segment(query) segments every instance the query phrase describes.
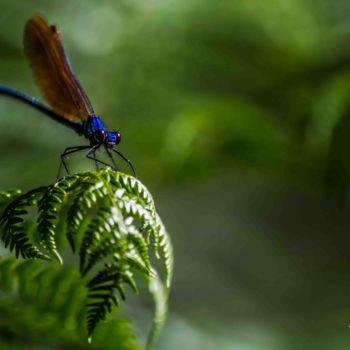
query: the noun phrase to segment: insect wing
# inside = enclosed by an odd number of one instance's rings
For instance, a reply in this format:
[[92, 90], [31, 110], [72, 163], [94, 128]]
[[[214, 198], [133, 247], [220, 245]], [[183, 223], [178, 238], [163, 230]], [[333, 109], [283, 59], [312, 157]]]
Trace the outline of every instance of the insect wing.
[[39, 16], [34, 16], [27, 22], [24, 33], [24, 46], [25, 52], [28, 57], [38, 85], [51, 107], [59, 114], [70, 120], [77, 122], [82, 122], [88, 120], [90, 116], [95, 115], [90, 102], [83, 89], [75, 78], [63, 48], [57, 28], [49, 25], [45, 19]]

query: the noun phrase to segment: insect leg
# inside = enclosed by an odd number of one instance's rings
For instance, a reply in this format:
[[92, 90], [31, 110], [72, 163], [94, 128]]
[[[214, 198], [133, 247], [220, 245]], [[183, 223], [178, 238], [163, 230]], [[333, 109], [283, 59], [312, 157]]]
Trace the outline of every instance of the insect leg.
[[132, 170], [134, 176], [137, 177], [137, 176], [131, 161], [129, 159], [116, 149], [115, 148], [111, 148], [111, 150], [118, 154], [123, 160], [127, 162]]
[[101, 146], [101, 144], [97, 144], [90, 149], [86, 155], [86, 157], [93, 160], [98, 163], [102, 164], [106, 166], [110, 166], [111, 165], [107, 163], [102, 161], [95, 157], [95, 153], [97, 149]]
[[86, 149], [91, 147], [89, 146], [73, 146], [75, 147], [70, 147], [66, 148], [62, 154], [60, 155], [61, 161], [60, 165], [58, 170], [57, 179], [59, 178], [61, 172], [62, 166], [63, 165], [68, 175], [69, 173], [69, 171], [67, 165], [65, 161], [65, 157], [70, 154]]
[[115, 169], [117, 172], [118, 168], [118, 167], [112, 155], [107, 146], [105, 146], [105, 149], [107, 153], [113, 164], [114, 171]]
[[95, 167], [96, 171], [99, 171], [99, 164], [96, 159], [96, 154], [95, 156], [96, 152], [96, 149], [94, 149], [93, 153], [92, 151], [92, 156], [94, 159]]

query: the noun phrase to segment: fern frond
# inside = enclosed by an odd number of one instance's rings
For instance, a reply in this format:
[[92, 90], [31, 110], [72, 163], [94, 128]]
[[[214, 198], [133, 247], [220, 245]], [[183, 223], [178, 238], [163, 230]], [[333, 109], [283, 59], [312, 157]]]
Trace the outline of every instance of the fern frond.
[[[37, 348], [58, 347], [54, 344], [60, 344], [59, 348], [76, 349], [87, 349], [86, 338], [86, 331], [84, 326], [86, 290], [77, 270], [72, 266], [66, 266], [30, 260], [22, 261], [17, 260], [13, 257], [0, 258], [0, 312], [2, 316], [0, 328], [3, 333], [7, 329], [13, 330], [8, 347], [6, 337], [2, 337], [0, 348], [15, 348], [27, 349], [29, 344], [23, 343], [28, 339], [23, 336], [23, 331], [30, 332], [31, 346]], [[136, 342], [135, 335], [130, 326], [131, 322], [117, 313], [113, 313], [113, 318], [95, 333], [92, 349], [105, 349], [142, 350]], [[23, 341], [20, 347], [14, 339], [18, 339], [19, 345]]]
[[156, 270], [152, 270], [152, 277], [149, 284], [149, 289], [154, 299], [155, 309], [153, 318], [151, 331], [148, 337], [147, 342], [147, 349], [151, 349], [153, 345], [157, 339], [164, 325], [166, 319], [168, 307], [167, 305], [168, 295], [168, 289], [164, 287], [163, 283], [158, 274]]
[[174, 256], [172, 244], [168, 233], [158, 214], [154, 214], [156, 215], [157, 228], [158, 227], [159, 246], [162, 252], [164, 265], [164, 274], [165, 286], [169, 291], [171, 284], [172, 279], [174, 264]]
[[[10, 250], [26, 259], [40, 258], [50, 259], [48, 255], [41, 252], [42, 248], [62, 262], [57, 244], [58, 234], [57, 226], [66, 229], [66, 234], [59, 236], [67, 239], [73, 252], [80, 256], [79, 269], [81, 278], [87, 278], [86, 310], [87, 330], [90, 338], [98, 325], [127, 296], [127, 284], [136, 294], [138, 289], [134, 274], [141, 276], [148, 285], [155, 303], [155, 313], [152, 331], [148, 343], [153, 343], [160, 331], [165, 319], [173, 266], [173, 253], [170, 239], [163, 224], [156, 211], [152, 196], [141, 182], [130, 176], [107, 169], [97, 172], [87, 172], [63, 178], [52, 185], [40, 188], [21, 194], [17, 191], [0, 193], [0, 203], [8, 203], [0, 219], [2, 231], [1, 239]], [[67, 299], [62, 300], [62, 295], [73, 295], [75, 283], [66, 284], [61, 282], [69, 271], [62, 267], [62, 273], [56, 272], [54, 278], [46, 279], [52, 274], [46, 270], [39, 273], [35, 272], [37, 264], [33, 261], [15, 271], [25, 282], [29, 276], [33, 283], [37, 282], [37, 295], [47, 295], [43, 285], [56, 286], [50, 296], [50, 300], [61, 307], [65, 322], [73, 317], [69, 310], [73, 308], [74, 302]], [[164, 263], [164, 283], [159, 276], [151, 258], [151, 253]], [[37, 243], [29, 231], [29, 226], [37, 230], [38, 238]], [[25, 284], [21, 282], [20, 286], [25, 292]], [[6, 266], [0, 262], [0, 270]], [[9, 264], [7, 271], [12, 269]], [[56, 271], [56, 266], [50, 271]]]
[[61, 263], [62, 263], [62, 259], [60, 255], [57, 250], [55, 239], [55, 232], [57, 217], [57, 213], [64, 200], [66, 194], [65, 190], [61, 187], [59, 181], [57, 183], [48, 187], [41, 198], [38, 203], [38, 231], [41, 245]]
[[153, 198], [149, 191], [147, 189], [142, 183], [132, 176], [120, 173], [116, 173], [110, 176], [110, 181], [114, 186], [125, 189], [127, 194], [132, 198], [136, 198], [141, 201], [146, 205], [151, 207], [152, 210], [155, 210]]
[[83, 222], [86, 215], [88, 211], [97, 200], [98, 197], [103, 197], [105, 193], [102, 188], [103, 186], [103, 182], [99, 180], [98, 176], [93, 174], [89, 172], [84, 176], [79, 179], [78, 185], [73, 193], [74, 197], [73, 202], [68, 211], [67, 218], [67, 232], [66, 236], [73, 252], [75, 252], [76, 248], [76, 239], [79, 232], [80, 226]]
[[132, 226], [128, 228], [127, 240], [129, 247], [129, 253], [128, 257], [135, 261], [138, 260], [141, 265], [142, 263], [142, 269], [144, 274], [148, 275], [150, 272], [150, 260], [149, 256], [148, 245], [144, 236]]
[[124, 254], [126, 247], [122, 246], [126, 244], [122, 236], [126, 232], [123, 218], [117, 210], [115, 206], [102, 206], [97, 213], [97, 216], [90, 224], [84, 235], [83, 241], [81, 247], [81, 255], [82, 261], [87, 264], [81, 266], [83, 275], [85, 275], [90, 269], [104, 258], [104, 257]]
[[17, 197], [21, 194], [21, 191], [16, 189], [12, 189], [12, 190], [5, 191], [1, 191], [0, 194], [0, 207], [2, 207], [7, 204], [12, 200]]
[[106, 318], [106, 314], [112, 311], [112, 305], [119, 306], [119, 300], [115, 292], [118, 291], [121, 298], [125, 300], [125, 294], [123, 285], [126, 281], [125, 273], [118, 263], [109, 264], [87, 283], [88, 291], [89, 291], [88, 298], [93, 300], [88, 305], [87, 325], [89, 338], [90, 337], [98, 323]]
[[[115, 223], [111, 217], [111, 208], [107, 206], [102, 205], [98, 210], [94, 219], [92, 219], [87, 228], [83, 237], [80, 249], [80, 270], [83, 276], [89, 271], [92, 266], [100, 260], [100, 256], [94, 256], [99, 252], [92, 252], [92, 247], [96, 246], [96, 242], [100, 241], [104, 235], [105, 231], [110, 232], [111, 228], [111, 224]], [[103, 251], [101, 255], [104, 256], [108, 253]], [[87, 259], [90, 261], [87, 264]]]
[[45, 187], [40, 187], [19, 196], [12, 201], [6, 208], [0, 219], [0, 224], [2, 227], [2, 233], [1, 238], [4, 243], [5, 247], [9, 247], [10, 252], [16, 251], [15, 252], [16, 257], [22, 256], [23, 258], [42, 259], [51, 260], [48, 256], [40, 251], [35, 245], [31, 243], [29, 238], [25, 231], [24, 218], [28, 213], [28, 208], [37, 202], [42, 193], [45, 189]]

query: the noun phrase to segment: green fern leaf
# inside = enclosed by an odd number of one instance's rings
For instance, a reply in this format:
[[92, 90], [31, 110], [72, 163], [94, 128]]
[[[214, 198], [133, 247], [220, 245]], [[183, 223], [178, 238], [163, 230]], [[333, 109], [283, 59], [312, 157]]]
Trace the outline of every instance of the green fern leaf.
[[167, 305], [168, 295], [168, 289], [164, 287], [164, 286], [158, 274], [155, 270], [152, 270], [152, 277], [149, 284], [149, 290], [153, 297], [155, 306], [155, 310], [152, 325], [151, 331], [147, 340], [147, 349], [151, 349], [153, 345], [157, 339], [164, 325], [166, 319], [168, 307]]
[[121, 267], [114, 263], [108, 265], [87, 283], [87, 286], [89, 291], [88, 298], [94, 300], [87, 305], [88, 309], [87, 321], [88, 333], [90, 337], [93, 332], [97, 324], [106, 318], [107, 313], [111, 312], [112, 305], [119, 305], [119, 299], [114, 292], [119, 291], [121, 298], [125, 300], [125, 293], [122, 285], [125, 281], [125, 277], [121, 271]]
[[167, 289], [170, 289], [173, 271], [174, 261], [174, 256], [173, 249], [169, 235], [167, 231], [158, 214], [156, 214], [156, 220], [158, 229], [159, 245], [162, 252], [164, 264], [164, 275], [165, 285]]
[[19, 190], [14, 189], [12, 190], [4, 191], [0, 192], [0, 207], [2, 207], [7, 204], [15, 198], [19, 196], [21, 193], [21, 191]]
[[22, 256], [22, 258], [42, 259], [51, 260], [48, 256], [40, 251], [35, 245], [31, 243], [29, 238], [25, 231], [24, 221], [25, 222], [24, 216], [28, 215], [28, 208], [37, 202], [45, 188], [46, 187], [40, 187], [17, 197], [10, 203], [9, 203], [0, 219], [0, 224], [2, 227], [2, 233], [1, 238], [5, 245], [5, 247], [9, 247], [10, 252], [15, 251], [16, 257]]
[[48, 187], [41, 198], [38, 203], [38, 230], [40, 238], [40, 242], [43, 247], [50, 253], [62, 264], [62, 259], [60, 255], [57, 250], [55, 239], [55, 232], [57, 217], [57, 212], [59, 208], [62, 204], [64, 200], [66, 194], [65, 190], [61, 187], [59, 181], [57, 183]]
[[72, 249], [75, 253], [77, 241], [76, 240], [80, 227], [84, 220], [84, 218], [87, 214], [88, 211], [97, 200], [98, 197], [103, 197], [106, 193], [100, 188], [103, 186], [103, 182], [99, 180], [98, 176], [92, 173], [86, 173], [86, 176], [81, 177], [77, 182], [75, 190], [73, 193], [74, 197], [73, 202], [68, 211], [67, 220], [67, 233], [66, 235]]
[[150, 270], [150, 262], [148, 245], [144, 236], [138, 231], [133, 227], [128, 226], [128, 231], [127, 240], [129, 247], [129, 257], [131, 258], [138, 259], [142, 266], [143, 273], [149, 274]]
[[[107, 317], [127, 296], [127, 285], [137, 294], [138, 288], [133, 274], [139, 274], [147, 284], [155, 302], [155, 313], [152, 331], [148, 342], [149, 346], [154, 342], [162, 327], [167, 311], [167, 303], [173, 268], [173, 252], [169, 236], [161, 220], [156, 212], [152, 196], [141, 182], [130, 176], [107, 169], [97, 172], [87, 172], [63, 178], [52, 185], [40, 188], [21, 194], [17, 191], [0, 192], [0, 206], [7, 204], [0, 219], [2, 231], [1, 238], [10, 251], [15, 251], [16, 255], [28, 259], [38, 258], [49, 259], [41, 250], [45, 250], [60, 261], [57, 226], [66, 231], [62, 238], [66, 237], [74, 253], [79, 255], [80, 260], [79, 267], [81, 277], [89, 279], [86, 285], [87, 291], [85, 305], [88, 334], [90, 338], [99, 323]], [[48, 299], [54, 305], [60, 305], [57, 310], [67, 322], [74, 319], [73, 314], [68, 311], [74, 308], [74, 302], [69, 299], [62, 299], [62, 295], [74, 295], [76, 283], [62, 283], [64, 276], [69, 274], [71, 270], [61, 267], [61, 273], [54, 268], [37, 272], [37, 264], [33, 262], [16, 270], [20, 282], [21, 290], [25, 291], [28, 275], [37, 288], [36, 295], [41, 298], [46, 295], [44, 285], [56, 286]], [[151, 258], [151, 254], [162, 260], [164, 267], [164, 283], [159, 276]], [[38, 233], [38, 242], [34, 245], [31, 230]], [[7, 266], [0, 263], [0, 272]], [[79, 311], [80, 319], [84, 313]], [[12, 270], [9, 264], [7, 271]]]

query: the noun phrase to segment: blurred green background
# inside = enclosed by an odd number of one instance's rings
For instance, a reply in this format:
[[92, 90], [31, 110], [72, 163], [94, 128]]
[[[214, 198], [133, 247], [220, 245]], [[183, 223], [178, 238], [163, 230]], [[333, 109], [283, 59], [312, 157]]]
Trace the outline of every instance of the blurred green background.
[[[37, 12], [60, 27], [63, 42], [75, 72], [90, 97], [95, 108], [109, 127], [118, 129], [124, 137], [119, 149], [133, 161], [139, 177], [150, 189], [175, 246], [176, 265], [168, 321], [157, 346], [158, 350], [239, 350], [350, 349], [350, 255], [349, 251], [350, 207], [350, 2], [345, 0], [229, 0], [225, 1], [203, 0], [125, 0], [85, 1], [0, 0], [0, 83], [40, 97], [22, 50], [22, 34], [25, 21]], [[71, 131], [26, 106], [2, 97], [0, 103], [0, 189], [12, 187], [29, 188], [55, 181], [60, 154], [66, 146], [80, 145], [85, 142]], [[78, 155], [71, 158], [72, 169], [89, 169], [93, 167]]]

